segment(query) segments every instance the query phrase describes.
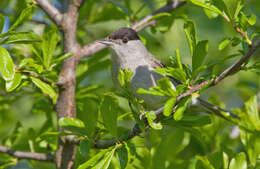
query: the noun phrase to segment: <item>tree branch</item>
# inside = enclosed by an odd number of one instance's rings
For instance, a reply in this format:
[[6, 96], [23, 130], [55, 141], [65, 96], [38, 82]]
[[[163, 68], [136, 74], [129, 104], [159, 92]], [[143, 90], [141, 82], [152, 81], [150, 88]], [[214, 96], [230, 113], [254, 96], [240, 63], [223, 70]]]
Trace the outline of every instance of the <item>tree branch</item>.
[[45, 12], [55, 23], [56, 24], [61, 27], [62, 25], [62, 20], [63, 16], [56, 7], [51, 4], [48, 0], [36, 0], [36, 4], [45, 11]]
[[[159, 13], [167, 12], [171, 12], [184, 5], [187, 2], [182, 1], [174, 0], [168, 3], [164, 6], [154, 12], [150, 15], [149, 15], [132, 25], [131, 28], [135, 29], [136, 31], [140, 31], [150, 26], [151, 26], [155, 25], [156, 21], [154, 20], [150, 22], [146, 22], [148, 21], [155, 15]], [[81, 57], [85, 56], [89, 56], [94, 54], [106, 48], [106, 46], [102, 44], [94, 42], [94, 43], [87, 45], [83, 46], [81, 50]]]
[[25, 152], [14, 150], [10, 148], [4, 146], [0, 146], [0, 152], [3, 153], [9, 154], [11, 156], [21, 159], [25, 159], [34, 160], [43, 161], [54, 162], [54, 156], [50, 154], [36, 153], [29, 152]]

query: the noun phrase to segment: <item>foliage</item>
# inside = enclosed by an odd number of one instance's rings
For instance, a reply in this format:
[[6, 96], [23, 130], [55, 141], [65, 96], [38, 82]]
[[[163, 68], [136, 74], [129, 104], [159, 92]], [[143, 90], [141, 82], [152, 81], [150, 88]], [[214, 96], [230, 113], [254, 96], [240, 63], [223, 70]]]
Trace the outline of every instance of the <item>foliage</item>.
[[[63, 52], [63, 39], [58, 27], [51, 22], [32, 1], [26, 0], [13, 1], [4, 0], [0, 2], [0, 74], [0, 136], [1, 145], [22, 151], [46, 153], [54, 154], [57, 149], [57, 141], [59, 136], [71, 136], [79, 141], [75, 161], [75, 168], [79, 169], [94, 168], [104, 169], [109, 168], [126, 168], [176, 169], [180, 168], [199, 169], [242, 169], [246, 168], [255, 169], [260, 167], [260, 127], [259, 104], [260, 83], [259, 78], [260, 68], [259, 53], [244, 64], [239, 71], [233, 72], [234, 76], [225, 79], [213, 89], [208, 85], [176, 103], [180, 95], [188, 91], [193, 87], [208, 80], [212, 81], [223, 71], [246, 53], [252, 44], [259, 36], [259, 22], [256, 17], [260, 14], [260, 2], [256, 0], [249, 1], [239, 0], [189, 0], [185, 6], [170, 13], [158, 13], [140, 26], [144, 26], [147, 22], [156, 20], [157, 25], [140, 32], [141, 39], [146, 42], [148, 49], [167, 63], [167, 67], [156, 69], [156, 72], [165, 76], [157, 82], [158, 85], [149, 89], [139, 89], [137, 93], [166, 97], [162, 113], [158, 118], [155, 110], [146, 112], [142, 101], [134, 97], [131, 92], [130, 83], [133, 72], [125, 69], [119, 72], [118, 80], [121, 91], [116, 91], [110, 80], [109, 67], [110, 67], [109, 52], [105, 50], [94, 54], [90, 57], [81, 59], [76, 70], [76, 85], [75, 96], [77, 117], [66, 117], [58, 119], [55, 111], [55, 107], [60, 89], [58, 78], [63, 60], [72, 56], [72, 54]], [[77, 38], [81, 45], [93, 42], [97, 39], [104, 37], [117, 28], [131, 25], [167, 2], [166, 0], [143, 1], [135, 0], [89, 0], [84, 2], [79, 11]], [[223, 108], [230, 109], [236, 107], [232, 112], [240, 117], [240, 121], [230, 116], [219, 117], [214, 114], [207, 114], [191, 106], [193, 99], [201, 95], [206, 98], [213, 104]], [[55, 168], [55, 164], [28, 160], [19, 160], [1, 152], [0, 157], [0, 168], [22, 168], [26, 169], [35, 168]], [[110, 139], [117, 140], [116, 144], [105, 148], [101, 150], [95, 149], [96, 144]], [[140, 137], [128, 138], [136, 122], [143, 132]], [[180, 84], [173, 88], [171, 78], [177, 79]], [[34, 23], [35, 20], [47, 22], [43, 24]], [[54, 0], [55, 4], [62, 6], [61, 2]], [[65, 129], [61, 132], [57, 131], [57, 127]]]

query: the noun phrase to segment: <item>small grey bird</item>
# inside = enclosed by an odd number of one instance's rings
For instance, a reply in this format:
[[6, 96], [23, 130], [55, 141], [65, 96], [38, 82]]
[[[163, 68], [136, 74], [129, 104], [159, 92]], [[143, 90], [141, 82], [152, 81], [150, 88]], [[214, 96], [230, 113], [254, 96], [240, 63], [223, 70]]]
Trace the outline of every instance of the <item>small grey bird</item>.
[[[148, 91], [149, 88], [157, 85], [157, 80], [161, 79], [164, 76], [155, 72], [156, 68], [164, 67], [164, 65], [150, 53], [140, 39], [136, 31], [130, 28], [120, 28], [111, 34], [106, 38], [99, 42], [106, 45], [111, 49], [112, 69], [111, 73], [112, 75], [112, 79], [117, 89], [121, 90], [117, 79], [119, 70], [122, 69], [127, 69], [133, 72], [130, 83], [130, 87], [132, 92], [138, 99], [142, 99], [147, 109], [151, 110], [155, 110], [161, 108], [166, 100], [165, 97], [149, 95], [142, 94], [136, 93], [139, 88], [147, 89]], [[212, 106], [215, 111], [217, 107], [203, 100], [198, 98], [192, 101], [194, 102], [198, 102], [204, 106], [208, 109], [212, 109]], [[172, 88], [175, 89], [175, 87], [179, 82], [173, 79], [172, 80], [173, 84]], [[231, 113], [220, 108], [217, 108], [218, 111], [224, 111], [233, 116]]]

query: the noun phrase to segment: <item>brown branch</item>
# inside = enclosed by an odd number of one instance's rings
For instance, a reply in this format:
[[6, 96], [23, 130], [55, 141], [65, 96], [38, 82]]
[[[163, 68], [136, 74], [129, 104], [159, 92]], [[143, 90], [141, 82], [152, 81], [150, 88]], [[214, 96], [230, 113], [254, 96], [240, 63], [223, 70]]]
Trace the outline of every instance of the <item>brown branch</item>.
[[62, 25], [62, 20], [63, 16], [56, 7], [51, 4], [48, 0], [37, 0], [35, 1], [37, 5], [45, 11], [45, 12], [55, 23], [56, 24], [61, 27]]
[[10, 148], [4, 146], [0, 146], [0, 152], [3, 153], [9, 154], [11, 156], [15, 157], [19, 159], [25, 159], [34, 160], [43, 161], [54, 162], [54, 156], [50, 154], [37, 153], [27, 152], [20, 151], [14, 150]]
[[[174, 0], [168, 3], [164, 6], [154, 12], [150, 15], [149, 15], [132, 25], [131, 28], [135, 29], [136, 31], [140, 31], [150, 26], [152, 26], [156, 24], [156, 21], [154, 20], [150, 22], [146, 22], [148, 21], [155, 15], [159, 13], [167, 12], [171, 12], [184, 5], [187, 2], [182, 1]], [[85, 56], [89, 56], [94, 54], [106, 48], [106, 46], [99, 43], [94, 42], [94, 43], [87, 45], [83, 46], [81, 50], [81, 57]]]

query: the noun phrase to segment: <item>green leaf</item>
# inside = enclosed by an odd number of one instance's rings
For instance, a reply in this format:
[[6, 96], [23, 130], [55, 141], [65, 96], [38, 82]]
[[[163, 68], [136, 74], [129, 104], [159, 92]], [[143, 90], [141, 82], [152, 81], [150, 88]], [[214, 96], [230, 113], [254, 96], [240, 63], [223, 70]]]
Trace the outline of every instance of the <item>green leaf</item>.
[[9, 81], [13, 79], [15, 74], [15, 69], [13, 61], [10, 55], [9, 56], [9, 52], [4, 48], [0, 46], [0, 71], [3, 78], [7, 81]]
[[148, 20], [146, 20], [148, 21], [144, 23], [144, 24], [152, 21], [163, 17], [168, 16], [168, 17], [172, 15], [170, 13], [162, 12], [164, 13], [159, 13], [155, 15], [154, 15]]
[[178, 105], [176, 106], [178, 106], [175, 112], [174, 111], [174, 116], [173, 116], [176, 121], [178, 121], [182, 119], [184, 111], [185, 111], [187, 107], [189, 102], [191, 101], [191, 97], [187, 97], [187, 98], [182, 99]]
[[252, 97], [245, 103], [248, 119], [249, 118], [250, 123], [254, 126], [256, 130], [260, 130], [260, 121], [258, 109], [257, 97], [256, 95]]
[[[197, 158], [201, 163], [203, 168], [208, 169], [214, 169], [214, 168], [210, 162], [207, 158], [207, 157], [200, 156], [196, 156], [196, 160]], [[200, 168], [202, 167], [198, 167], [196, 168]], [[198, 166], [198, 163], [197, 164]]]
[[80, 153], [86, 158], [88, 155], [91, 148], [91, 142], [85, 139], [81, 141], [80, 142], [80, 148], [79, 146], [80, 150]]
[[203, 0], [191, 0], [192, 3], [196, 5], [209, 10], [218, 14], [222, 15], [221, 9], [220, 11], [216, 6], [215, 6], [211, 4], [207, 1]]
[[193, 72], [192, 77], [192, 79], [194, 79], [202, 72], [207, 69], [207, 66], [205, 65], [203, 65], [199, 67]]
[[158, 68], [154, 71], [160, 74], [169, 76], [182, 82], [186, 82], [186, 73], [182, 70], [178, 68], [166, 67], [168, 68]]
[[175, 104], [176, 97], [172, 97], [171, 99], [167, 100], [167, 101], [164, 106], [164, 111], [163, 112], [164, 116], [170, 116], [172, 112], [174, 104]]
[[150, 112], [146, 112], [145, 115], [149, 124], [153, 129], [157, 130], [161, 130], [162, 128], [162, 127], [161, 123], [155, 123], [154, 121], [156, 118], [156, 114], [152, 111], [148, 111]]
[[181, 126], [194, 127], [198, 127], [206, 125], [211, 124], [211, 120], [210, 116], [192, 116], [188, 115], [190, 116], [185, 115], [181, 120], [177, 121], [173, 119], [170, 119], [163, 122], [163, 124], [172, 126], [176, 127], [177, 126]]
[[101, 103], [100, 108], [101, 115], [103, 119], [104, 124], [107, 128], [110, 133], [114, 136], [116, 137], [117, 135], [117, 114], [119, 109], [118, 106], [118, 100], [112, 96], [106, 95], [105, 95]]
[[199, 42], [197, 43], [199, 44], [197, 44], [194, 52], [192, 58], [192, 70], [194, 71], [201, 66], [208, 52], [208, 40], [204, 40]]
[[204, 11], [205, 13], [210, 19], [215, 18], [219, 16], [219, 14], [214, 12], [211, 10], [204, 8]]
[[229, 158], [227, 154], [225, 152], [221, 153], [223, 154], [223, 169], [228, 169], [229, 162]]
[[79, 119], [78, 119], [74, 117], [68, 118], [70, 117], [63, 117], [61, 118], [60, 118], [58, 122], [59, 126], [65, 129], [66, 130], [70, 130], [73, 134], [82, 135], [84, 136], [87, 135], [87, 131], [86, 131], [84, 123]]
[[137, 91], [137, 93], [142, 94], [149, 95], [160, 96], [164, 96], [168, 94], [166, 93], [161, 89], [157, 86], [149, 88], [149, 90], [143, 89], [144, 88], [139, 88]]
[[12, 91], [18, 87], [22, 79], [22, 77], [21, 73], [15, 73], [14, 79], [10, 81], [6, 81], [6, 88], [7, 92], [11, 92]]
[[35, 33], [31, 31], [29, 32], [14, 32], [9, 35], [2, 43], [5, 44], [24, 44], [36, 42], [40, 42], [41, 40], [41, 38]]
[[94, 156], [84, 163], [80, 165], [77, 169], [87, 169], [89, 167], [93, 167], [105, 154], [106, 153], [110, 150], [108, 149], [104, 149], [106, 150], [102, 150]]
[[53, 102], [56, 103], [57, 97], [57, 95], [53, 88], [48, 84], [44, 82], [37, 78], [30, 76], [32, 77], [30, 77], [32, 81], [37, 87], [41, 89], [42, 92], [48, 95], [52, 98]]
[[58, 43], [58, 37], [57, 28], [54, 26], [46, 26], [44, 30], [43, 37], [42, 45], [43, 59], [43, 64], [47, 70], [51, 70], [51, 65], [54, 51], [55, 51], [57, 43]]
[[197, 43], [197, 34], [194, 22], [191, 20], [187, 20], [184, 24], [184, 30], [188, 43], [188, 44], [190, 48], [190, 54], [193, 55], [193, 53], [196, 47]]
[[1, 33], [3, 30], [3, 29], [5, 22], [5, 18], [0, 12], [0, 35]]
[[129, 147], [128, 149], [127, 144], [125, 144], [122, 146], [118, 149], [117, 148], [117, 153], [121, 169], [125, 169], [128, 163], [129, 159], [128, 154], [129, 156], [130, 151], [129, 153]]
[[175, 97], [177, 97], [177, 94], [175, 86], [174, 86], [168, 77], [164, 77], [162, 78], [158, 80], [157, 79], [157, 83], [160, 88], [161, 89], [169, 95]]
[[116, 148], [113, 148], [112, 150], [106, 153], [101, 161], [92, 168], [93, 169], [107, 169], [109, 166], [113, 156]]
[[178, 68], [182, 70], [183, 70], [183, 68], [180, 55], [179, 53], [179, 49], [177, 47], [175, 51], [175, 56]]
[[235, 158], [234, 158], [231, 160], [229, 169], [247, 169], [247, 163], [246, 156], [244, 152], [240, 152], [239, 154], [236, 154]]
[[219, 50], [222, 50], [228, 46], [229, 43], [230, 45], [231, 40], [229, 38], [225, 38], [225, 39], [221, 41], [218, 47]]
[[231, 19], [232, 18], [235, 19], [238, 15], [241, 9], [243, 8], [244, 4], [244, 0], [224, 0], [223, 2], [225, 3], [227, 11], [227, 13]]
[[33, 15], [34, 11], [34, 6], [28, 6], [27, 8], [23, 9], [21, 13], [18, 18], [11, 27], [8, 31], [9, 32], [13, 30], [18, 26], [24, 22], [28, 20], [30, 20]]
[[256, 22], [256, 15], [252, 14], [248, 19], [248, 23], [251, 25], [254, 25]]

